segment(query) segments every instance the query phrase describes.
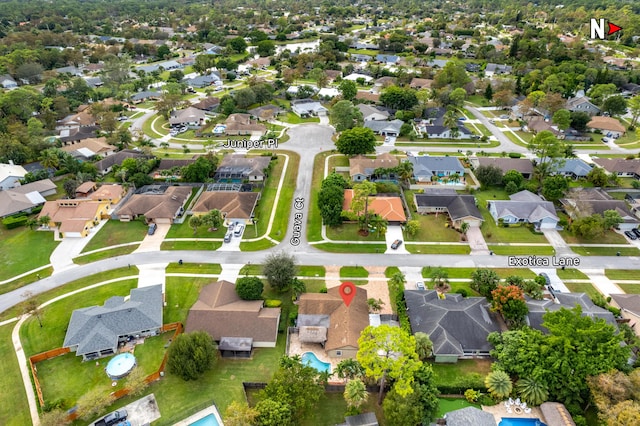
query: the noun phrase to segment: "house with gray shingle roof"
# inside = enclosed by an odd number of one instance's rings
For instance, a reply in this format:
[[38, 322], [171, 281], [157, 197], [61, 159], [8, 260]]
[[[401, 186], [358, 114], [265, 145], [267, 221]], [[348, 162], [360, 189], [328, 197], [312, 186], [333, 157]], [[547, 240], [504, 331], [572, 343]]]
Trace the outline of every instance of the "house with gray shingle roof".
[[458, 194], [454, 188], [437, 188], [435, 189], [427, 188], [423, 194], [414, 194], [414, 202], [418, 213], [423, 214], [432, 214], [447, 213], [452, 221], [453, 227], [459, 229], [464, 222], [474, 226], [479, 226], [483, 223], [483, 218], [481, 213], [477, 207], [475, 197], [471, 195]]
[[599, 188], [584, 188], [580, 189], [572, 189], [567, 195], [567, 197], [559, 200], [569, 215], [574, 219], [587, 216], [594, 214], [604, 215], [607, 210], [615, 211], [621, 216], [622, 222], [616, 227], [622, 231], [629, 231], [638, 226], [640, 222], [636, 216], [632, 213], [627, 204], [626, 201], [613, 199], [608, 193]]
[[492, 332], [500, 331], [500, 327], [485, 298], [481, 297], [464, 297], [459, 294], [447, 294], [445, 299], [441, 299], [435, 290], [408, 290], [404, 292], [412, 333], [421, 332], [428, 334], [433, 344], [433, 351], [436, 362], [455, 362], [459, 359], [464, 358], [483, 356], [488, 357], [492, 346], [487, 340], [487, 336]]
[[488, 208], [490, 213], [496, 222], [501, 221], [506, 224], [531, 223], [537, 228], [544, 229], [555, 229], [559, 220], [552, 202], [546, 201], [539, 196], [529, 191], [525, 190], [511, 195], [509, 200], [493, 200], [488, 202]]
[[75, 351], [77, 356], [82, 355], [85, 361], [115, 354], [119, 344], [127, 341], [130, 337], [151, 336], [158, 334], [163, 326], [162, 317], [163, 301], [162, 284], [154, 286], [132, 289], [128, 300], [121, 296], [114, 296], [106, 300], [103, 306], [95, 306], [74, 310], [69, 323], [63, 346]]
[[381, 120], [372, 120], [364, 122], [364, 127], [371, 129], [375, 133], [379, 135], [388, 136], [399, 136], [401, 127], [405, 123], [401, 120], [396, 119], [391, 121]]
[[582, 311], [582, 316], [605, 320], [610, 325], [616, 325], [616, 321], [614, 315], [608, 310], [595, 305], [589, 296], [585, 293], [564, 293], [556, 292], [554, 294], [556, 301], [548, 299], [539, 300], [529, 299], [526, 302], [529, 311], [526, 317], [526, 322], [528, 326], [544, 332], [549, 332], [546, 328], [542, 326], [543, 320], [543, 316], [548, 312], [552, 312], [560, 310], [561, 308], [572, 309], [576, 306], [580, 306]]
[[562, 160], [564, 162], [560, 164], [554, 174], [563, 175], [563, 176], [573, 178], [571, 179], [585, 178], [592, 169], [592, 166], [587, 163], [581, 159], [577, 158], [570, 158]]
[[445, 414], [446, 422], [446, 426], [496, 426], [496, 422], [493, 414], [474, 407], [466, 407], [464, 408], [452, 411]]
[[433, 178], [455, 175], [456, 174], [461, 177], [464, 176], [464, 168], [457, 157], [439, 156], [432, 156], [426, 155], [424, 156], [409, 156], [407, 160], [413, 164], [413, 173], [414, 177], [417, 182], [431, 182]]

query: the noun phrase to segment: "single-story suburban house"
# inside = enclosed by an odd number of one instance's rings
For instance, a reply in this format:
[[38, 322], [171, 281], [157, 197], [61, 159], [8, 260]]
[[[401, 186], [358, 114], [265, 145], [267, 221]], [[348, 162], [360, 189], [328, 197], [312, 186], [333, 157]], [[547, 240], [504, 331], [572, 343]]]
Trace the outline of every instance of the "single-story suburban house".
[[138, 158], [149, 159], [154, 157], [143, 152], [138, 150], [126, 149], [117, 152], [111, 155], [107, 156], [100, 160], [94, 163], [98, 171], [98, 173], [104, 176], [112, 170], [113, 166], [117, 165], [120, 166], [125, 159], [132, 158]]
[[420, 130], [426, 133], [428, 138], [435, 139], [472, 139], [474, 135], [469, 129], [462, 125], [456, 126], [458, 131], [455, 135], [451, 128], [443, 125], [433, 125], [431, 126], [421, 126]]
[[266, 121], [275, 119], [278, 115], [284, 112], [284, 110], [278, 106], [271, 104], [261, 106], [248, 110], [249, 113], [256, 118], [261, 121]]
[[636, 179], [640, 179], [640, 160], [636, 159], [629, 160], [620, 158], [592, 158], [595, 163], [609, 173], [613, 173], [621, 177], [632, 177]]
[[[356, 81], [359, 79], [363, 79], [366, 84], [368, 84], [372, 82], [373, 81], [373, 77], [369, 76], [370, 75], [355, 73], [352, 73], [342, 79], [344, 80]], [[372, 58], [368, 57], [363, 61], [366, 62]], [[369, 56], [367, 55], [362, 55], [365, 56]]]
[[[406, 217], [401, 197], [395, 196], [375, 195], [368, 198], [368, 211], [378, 215], [389, 222], [389, 224], [400, 224], [406, 222]], [[354, 194], [353, 189], [346, 189], [344, 192], [343, 210], [350, 210]]]
[[62, 199], [44, 202], [45, 203], [38, 217], [39, 219], [43, 217], [47, 216], [51, 219], [47, 227], [52, 228], [58, 226], [59, 231], [63, 237], [83, 237], [87, 236], [90, 230], [98, 224], [100, 220], [109, 217], [111, 206], [110, 202], [100, 202], [86, 198], [84, 199]]
[[185, 81], [187, 85], [197, 88], [202, 88], [207, 87], [213, 85], [221, 85], [223, 84], [222, 80], [220, 76], [214, 73], [209, 73], [211, 74], [198, 76], [192, 78]]
[[161, 98], [161, 93], [156, 91], [140, 91], [142, 92], [138, 92], [131, 96], [131, 102], [135, 104], [136, 104], [149, 100], [157, 100]]
[[396, 55], [379, 54], [378, 53], [374, 59], [378, 62], [383, 63], [391, 65], [395, 65], [399, 62], [400, 58], [400, 57]]
[[411, 81], [410, 83], [410, 87], [414, 89], [424, 89], [422, 88], [428, 89], [432, 87], [433, 81], [432, 79], [427, 79], [414, 77]]
[[501, 331], [498, 322], [490, 309], [489, 304], [485, 297], [464, 297], [459, 294], [446, 294], [445, 298], [441, 299], [436, 290], [404, 290], [405, 297], [410, 324], [413, 333], [422, 332], [428, 334], [433, 344], [433, 352], [436, 362], [455, 362], [459, 359], [482, 356], [487, 358], [492, 347], [486, 337], [492, 332]]
[[622, 231], [627, 231], [640, 226], [640, 221], [630, 210], [626, 201], [613, 199], [607, 192], [599, 188], [584, 188], [582, 189], [574, 189], [569, 192], [566, 197], [560, 200], [560, 202], [569, 216], [574, 219], [595, 214], [603, 215], [608, 210], [616, 211], [623, 220], [617, 227]]
[[488, 63], [486, 66], [484, 71], [486, 76], [489, 77], [493, 76], [495, 74], [510, 74], [512, 71], [512, 66], [508, 65], [491, 63]]
[[528, 223], [534, 224], [536, 228], [545, 229], [555, 229], [559, 220], [553, 203], [542, 199], [541, 197], [526, 190], [510, 195], [510, 200], [491, 200], [487, 203], [489, 211], [496, 223], [502, 222], [507, 224]]
[[19, 181], [27, 174], [27, 170], [23, 167], [19, 165], [12, 164], [0, 163], [0, 191], [14, 188], [19, 186]]
[[358, 104], [357, 107], [363, 115], [363, 119], [366, 123], [366, 121], [378, 120], [387, 120], [389, 117], [389, 112], [380, 109], [375, 106], [366, 104]]
[[215, 180], [247, 180], [251, 182], [260, 182], [267, 178], [265, 171], [268, 167], [272, 157], [264, 156], [250, 156], [246, 157], [241, 154], [228, 154], [223, 158], [218, 167], [214, 176]]
[[399, 136], [401, 128], [404, 123], [402, 120], [395, 119], [390, 121], [382, 120], [370, 120], [364, 122], [364, 127], [372, 130], [376, 134], [384, 136]]
[[585, 293], [564, 293], [556, 292], [554, 295], [556, 300], [546, 299], [538, 300], [527, 298], [526, 303], [529, 311], [526, 317], [526, 325], [544, 332], [549, 332], [546, 328], [542, 326], [544, 313], [551, 312], [560, 310], [561, 308], [572, 309], [579, 305], [582, 311], [582, 316], [604, 319], [609, 325], [616, 325], [616, 321], [614, 315], [608, 310], [595, 305], [589, 296]]
[[636, 294], [610, 294], [611, 298], [611, 305], [621, 310], [621, 316], [625, 319], [629, 320], [629, 325], [639, 337], [640, 335], [640, 325], [636, 326], [640, 320], [640, 295]]
[[465, 171], [458, 158], [446, 156], [435, 156], [426, 155], [422, 156], [408, 156], [408, 161], [412, 163], [414, 179], [418, 182], [430, 182], [435, 179], [447, 176], [458, 175], [461, 179], [464, 175]]
[[502, 172], [504, 174], [511, 170], [515, 170], [521, 173], [524, 178], [528, 180], [533, 174], [533, 163], [528, 159], [521, 158], [483, 157], [472, 157], [470, 160], [474, 167], [483, 166], [494, 166], [499, 168]]
[[228, 135], [251, 135], [254, 133], [264, 134], [267, 130], [265, 126], [252, 119], [250, 114], [235, 113], [228, 116], [224, 123], [226, 127], [225, 132]]
[[574, 97], [567, 100], [565, 107], [568, 110], [572, 112], [585, 112], [590, 116], [594, 116], [600, 113], [600, 108], [593, 104], [588, 98], [584, 96]]
[[204, 191], [200, 196], [194, 207], [191, 210], [194, 215], [203, 215], [214, 209], [219, 210], [223, 218], [228, 223], [240, 220], [245, 223], [250, 222], [253, 217], [254, 210], [260, 197], [260, 193], [256, 192], [217, 191], [216, 191]]
[[239, 338], [250, 339], [249, 351], [255, 347], [276, 347], [281, 309], [264, 307], [264, 300], [243, 300], [237, 295], [234, 283], [224, 280], [211, 283], [203, 287], [197, 300], [189, 311], [184, 332], [204, 331], [211, 335], [213, 339], [219, 342], [225, 341], [231, 346], [227, 349], [219, 348], [223, 350], [231, 350], [235, 352], [241, 352], [238, 347], [232, 347], [239, 342], [233, 340]]
[[195, 108], [208, 112], [213, 112], [217, 110], [220, 104], [220, 98], [214, 97], [207, 97], [192, 105]]
[[147, 223], [173, 223], [174, 219], [183, 214], [184, 210], [184, 206], [191, 195], [192, 187], [186, 186], [148, 185], [141, 188], [133, 195], [115, 212], [114, 216], [121, 221], [130, 221], [135, 219], [140, 216], [145, 216]]
[[108, 203], [113, 206], [119, 203], [122, 199], [126, 193], [125, 189], [122, 185], [116, 184], [103, 184], [92, 192], [88, 194], [88, 198], [94, 201]]
[[591, 121], [587, 123], [587, 128], [594, 130], [600, 130], [604, 134], [610, 137], [618, 137], [624, 135], [626, 131], [625, 127], [616, 119], [611, 117], [600, 116], [592, 117]]
[[303, 343], [320, 343], [330, 358], [355, 358], [359, 347], [358, 342], [361, 333], [369, 324], [369, 312], [367, 302], [367, 291], [361, 287], [356, 287], [356, 292], [349, 306], [345, 304], [340, 294], [339, 287], [332, 287], [325, 293], [303, 293], [299, 298], [297, 325], [299, 332], [299, 340]]
[[113, 296], [106, 300], [103, 306], [95, 306], [74, 310], [67, 329], [63, 347], [69, 348], [86, 361], [115, 354], [119, 345], [126, 342], [132, 338], [157, 335], [162, 329], [163, 300], [162, 285], [152, 286], [132, 289], [128, 300], [121, 296]]
[[585, 178], [592, 169], [592, 166], [587, 163], [583, 160], [578, 158], [567, 158], [562, 162], [554, 173], [555, 174], [560, 175], [574, 179]]
[[117, 147], [111, 145], [106, 142], [106, 137], [101, 137], [99, 138], [87, 138], [77, 142], [68, 143], [61, 147], [61, 150], [70, 154], [75, 158], [86, 160], [96, 156], [106, 157], [113, 154], [117, 151]]
[[185, 109], [170, 112], [169, 125], [174, 126], [185, 125], [191, 128], [198, 128], [204, 124], [206, 119], [205, 112], [202, 110], [192, 106]]
[[299, 100], [295, 100], [291, 102], [291, 109], [296, 115], [300, 117], [321, 116], [325, 116], [328, 114], [328, 110], [317, 101], [310, 99], [303, 99]]
[[0, 191], [0, 218], [19, 213], [29, 213], [38, 206], [43, 205], [46, 201], [44, 197], [57, 193], [57, 186], [49, 179], [42, 180], [18, 186], [14, 188]]
[[418, 214], [435, 214], [444, 213], [448, 214], [454, 228], [459, 229], [465, 222], [472, 226], [480, 226], [484, 220], [479, 210], [476, 205], [476, 201], [473, 195], [458, 194], [454, 188], [426, 188], [423, 194], [414, 194], [414, 201]]
[[1, 85], [3, 89], [11, 90], [17, 88], [18, 86], [17, 82], [8, 74], [3, 74], [5, 75], [0, 75], [0, 87]]
[[387, 169], [399, 167], [399, 160], [393, 155], [388, 153], [384, 153], [374, 158], [368, 158], [362, 155], [358, 155], [349, 159], [350, 175], [352, 181], [361, 182], [365, 180], [370, 180], [376, 169], [384, 168]]

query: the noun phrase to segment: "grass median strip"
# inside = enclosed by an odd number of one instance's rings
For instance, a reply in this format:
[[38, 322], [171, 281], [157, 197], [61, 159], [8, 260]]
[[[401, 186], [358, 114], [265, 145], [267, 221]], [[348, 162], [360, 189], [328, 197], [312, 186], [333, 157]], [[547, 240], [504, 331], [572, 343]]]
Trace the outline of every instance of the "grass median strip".
[[351, 244], [329, 243], [324, 243], [320, 244], [317, 244], [312, 247], [314, 247], [324, 251], [336, 253], [384, 253], [386, 249], [386, 246], [382, 244]]
[[605, 269], [605, 276], [611, 280], [640, 280], [640, 276], [637, 270], [627, 270]]
[[53, 272], [53, 267], [47, 267], [49, 268], [42, 269], [37, 272], [35, 272], [4, 284], [0, 285], [0, 294], [4, 294], [32, 283], [39, 280], [43, 278], [49, 277]]
[[640, 255], [640, 250], [634, 247], [600, 247], [596, 246], [582, 247], [578, 247], [572, 246], [571, 249], [577, 254], [585, 256], [615, 256], [620, 252], [620, 256], [636, 256]]
[[218, 241], [166, 241], [161, 244], [161, 250], [209, 250], [213, 251], [216, 250], [222, 246], [222, 242]]
[[136, 250], [140, 244], [134, 244], [101, 251], [85, 255], [81, 255], [73, 259], [74, 263], [82, 265], [105, 259], [119, 256], [129, 254]]
[[4, 390], [2, 393], [2, 404], [0, 404], [0, 424], [8, 426], [19, 426], [31, 424], [31, 418], [29, 414], [29, 407], [23, 384], [18, 362], [12, 342], [12, 332], [15, 326], [15, 322], [4, 326], [0, 328], [0, 355], [3, 361], [0, 365], [0, 385]]
[[343, 266], [340, 270], [340, 278], [368, 278], [369, 274], [365, 268], [361, 266]]
[[536, 255], [547, 256], [551, 256], [555, 254], [554, 248], [550, 246], [529, 246], [507, 245], [489, 245], [488, 247], [490, 251], [497, 255], [518, 256]]
[[417, 254], [468, 254], [472, 251], [468, 245], [420, 245], [407, 243], [405, 247], [410, 253]]
[[197, 274], [195, 273], [204, 274], [220, 274], [222, 270], [221, 265], [217, 264], [206, 264], [186, 263], [180, 264], [175, 262], [168, 265], [165, 271], [167, 273], [190, 273]]

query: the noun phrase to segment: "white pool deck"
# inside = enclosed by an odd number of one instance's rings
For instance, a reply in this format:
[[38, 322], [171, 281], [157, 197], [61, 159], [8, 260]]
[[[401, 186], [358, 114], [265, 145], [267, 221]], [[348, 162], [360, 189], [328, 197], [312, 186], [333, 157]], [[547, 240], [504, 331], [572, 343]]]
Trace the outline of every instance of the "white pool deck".
[[213, 414], [220, 426], [223, 426], [223, 423], [219, 413], [216, 407], [212, 405], [203, 410], [199, 411], [198, 413], [194, 414], [183, 420], [174, 424], [174, 426], [188, 426], [205, 417], [210, 414]]

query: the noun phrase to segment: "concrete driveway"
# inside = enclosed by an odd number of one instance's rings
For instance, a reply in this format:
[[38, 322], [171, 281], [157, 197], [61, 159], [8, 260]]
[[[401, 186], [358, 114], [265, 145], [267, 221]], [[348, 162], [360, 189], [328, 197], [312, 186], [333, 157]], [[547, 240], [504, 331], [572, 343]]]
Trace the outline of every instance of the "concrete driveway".
[[534, 273], [539, 274], [544, 272], [549, 276], [550, 282], [552, 287], [557, 291], [563, 293], [569, 293], [570, 291], [566, 286], [562, 280], [558, 277], [557, 272], [555, 268], [530, 268]]
[[489, 254], [489, 250], [483, 235], [481, 231], [479, 226], [470, 226], [466, 234], [471, 250], [471, 255], [484, 255]]
[[54, 273], [67, 269], [71, 267], [78, 266], [73, 262], [73, 258], [79, 255], [85, 247], [107, 222], [107, 220], [101, 220], [99, 224], [90, 230], [88, 236], [84, 237], [72, 237], [62, 238], [62, 240], [54, 250], [50, 256], [50, 262], [54, 269]]
[[156, 232], [152, 235], [146, 235], [144, 239], [138, 248], [134, 252], [136, 253], [140, 252], [144, 252], [161, 251], [161, 245], [169, 231], [171, 226], [170, 224], [157, 224]]
[[[401, 226], [397, 225], [389, 225], [386, 232], [385, 237], [387, 249], [386, 248], [385, 254], [409, 254], [405, 247], [404, 242], [404, 238]], [[403, 244], [395, 250], [391, 248], [391, 244], [397, 239], [403, 241]]]
[[557, 230], [553, 229], [543, 229], [542, 231], [545, 237], [548, 241], [550, 245], [552, 245], [555, 250], [556, 256], [578, 256], [571, 249], [561, 236]]
[[[242, 235], [238, 236], [234, 235], [232, 230], [232, 234], [231, 241], [227, 243], [223, 242], [223, 245], [216, 251], [235, 251], [239, 252], [240, 250], [240, 244], [242, 239]], [[243, 234], [246, 230], [246, 227], [243, 232]]]

